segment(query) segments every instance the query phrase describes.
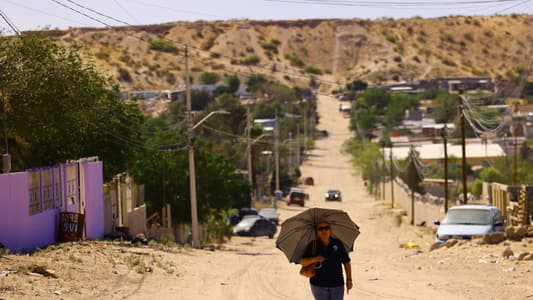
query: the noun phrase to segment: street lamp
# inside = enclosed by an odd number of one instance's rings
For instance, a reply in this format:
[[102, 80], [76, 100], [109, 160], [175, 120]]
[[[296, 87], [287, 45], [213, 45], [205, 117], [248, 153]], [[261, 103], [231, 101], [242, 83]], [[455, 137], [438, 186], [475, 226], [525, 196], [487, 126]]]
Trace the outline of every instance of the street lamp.
[[[190, 191], [191, 211], [192, 235], [192, 248], [200, 248], [199, 235], [198, 217], [197, 202], [196, 183], [195, 166], [194, 149], [193, 136], [193, 130], [196, 128], [212, 116], [216, 114], [229, 114], [229, 112], [222, 110], [213, 111], [194, 125], [192, 125], [192, 119], [191, 114], [190, 107], [189, 105], [188, 114], [188, 128], [187, 132], [188, 136], [189, 160]], [[188, 104], [190, 105], [190, 98], [188, 97]]]

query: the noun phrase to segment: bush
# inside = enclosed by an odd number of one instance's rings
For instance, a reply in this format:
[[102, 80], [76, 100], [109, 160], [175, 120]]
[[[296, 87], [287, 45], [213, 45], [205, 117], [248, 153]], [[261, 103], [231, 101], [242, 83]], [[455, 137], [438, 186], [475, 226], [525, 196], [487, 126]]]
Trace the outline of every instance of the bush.
[[304, 72], [308, 73], [313, 74], [321, 75], [322, 73], [321, 69], [317, 67], [313, 66], [307, 66], [304, 68]]
[[171, 53], [175, 53], [179, 52], [179, 49], [175, 45], [170, 42], [166, 40], [160, 39], [154, 39], [149, 42], [149, 49], [158, 51]]
[[242, 62], [246, 65], [256, 65], [260, 62], [260, 58], [256, 55], [252, 55], [248, 57]]
[[301, 69], [305, 65], [303, 61], [300, 57], [295, 54], [293, 54], [289, 59], [291, 66], [300, 67]]
[[119, 81], [131, 83], [132, 82], [132, 78], [131, 75], [128, 70], [123, 68], [119, 68], [118, 72], [119, 74]]
[[206, 84], [215, 84], [220, 80], [220, 76], [218, 74], [210, 72], [203, 72], [200, 76], [199, 80], [200, 80], [201, 83]]

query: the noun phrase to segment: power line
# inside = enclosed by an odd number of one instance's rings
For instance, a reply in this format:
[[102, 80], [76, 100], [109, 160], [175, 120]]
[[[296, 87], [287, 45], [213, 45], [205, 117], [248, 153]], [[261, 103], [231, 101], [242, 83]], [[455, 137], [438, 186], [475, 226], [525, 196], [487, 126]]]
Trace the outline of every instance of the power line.
[[20, 35], [20, 32], [13, 22], [9, 19], [7, 15], [0, 9], [0, 15], [2, 18], [13, 31], [16, 35]]
[[90, 24], [67, 18], [57, 15], [41, 10], [28, 6], [12, 1], [8, 0], [7, 0], [2, 0], [0, 1], [6, 2], [14, 6], [20, 7], [31, 11], [37, 12], [41, 14], [51, 16], [60, 19], [70, 22], [75, 23], [82, 25], [90, 26]]
[[49, 0], [63, 7], [73, 11], [86, 17], [92, 20], [105, 26], [111, 27], [112, 26], [98, 19], [87, 14], [69, 6], [57, 0]]

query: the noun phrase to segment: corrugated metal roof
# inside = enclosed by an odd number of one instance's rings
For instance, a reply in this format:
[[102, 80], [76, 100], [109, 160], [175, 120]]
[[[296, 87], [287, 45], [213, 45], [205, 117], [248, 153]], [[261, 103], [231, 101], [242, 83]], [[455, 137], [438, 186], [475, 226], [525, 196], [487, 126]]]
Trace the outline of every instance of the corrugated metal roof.
[[[478, 143], [474, 144], [466, 144], [466, 158], [482, 158], [486, 157], [489, 158], [504, 157], [505, 153], [502, 147], [498, 144], [487, 144]], [[420, 154], [420, 160], [433, 160], [444, 159], [444, 144], [426, 144], [428, 145], [414, 146], [415, 150]], [[407, 159], [411, 147], [392, 147], [392, 154], [395, 159]], [[448, 157], [454, 156], [460, 158], [462, 157], [462, 145], [456, 145], [448, 144], [447, 147]], [[390, 148], [384, 148], [385, 156], [389, 158]]]

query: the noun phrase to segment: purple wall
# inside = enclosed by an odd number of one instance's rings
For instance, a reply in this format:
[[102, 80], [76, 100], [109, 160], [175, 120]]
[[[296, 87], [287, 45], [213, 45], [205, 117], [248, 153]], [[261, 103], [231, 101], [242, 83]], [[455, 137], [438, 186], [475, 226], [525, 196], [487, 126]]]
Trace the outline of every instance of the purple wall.
[[30, 216], [29, 211], [28, 182], [28, 176], [26, 172], [5, 174], [0, 175], [0, 199], [2, 208], [0, 211], [0, 241], [7, 248], [14, 252], [28, 250], [49, 245], [55, 242], [57, 231], [57, 210], [53, 209], [49, 210]]
[[[18, 173], [0, 174], [0, 242], [13, 252], [28, 251], [33, 249], [47, 246], [57, 242], [58, 222], [59, 211], [78, 212], [78, 203], [51, 209], [32, 215], [29, 214], [29, 196], [28, 175], [27, 171]], [[85, 193], [86, 235], [88, 239], [102, 238], [104, 234], [103, 176], [103, 166], [101, 161], [85, 163], [82, 169], [85, 180]]]
[[86, 194], [85, 203], [85, 217], [86, 235], [87, 239], [96, 239], [103, 238], [104, 234], [104, 217], [103, 184], [103, 169], [102, 162], [93, 162], [89, 163], [84, 163], [83, 168], [84, 178], [92, 180], [86, 180], [85, 187], [85, 196]]

